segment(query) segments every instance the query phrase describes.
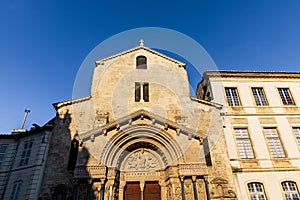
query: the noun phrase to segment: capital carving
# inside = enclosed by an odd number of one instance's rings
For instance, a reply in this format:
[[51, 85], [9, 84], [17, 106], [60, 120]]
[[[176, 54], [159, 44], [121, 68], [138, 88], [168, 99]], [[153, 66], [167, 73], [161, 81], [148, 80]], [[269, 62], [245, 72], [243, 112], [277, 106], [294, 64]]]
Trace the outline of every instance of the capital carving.
[[192, 176], [192, 180], [194, 183], [197, 179], [196, 176]]
[[142, 192], [144, 190], [145, 182], [143, 179], [141, 182], [140, 180], [140, 188]]

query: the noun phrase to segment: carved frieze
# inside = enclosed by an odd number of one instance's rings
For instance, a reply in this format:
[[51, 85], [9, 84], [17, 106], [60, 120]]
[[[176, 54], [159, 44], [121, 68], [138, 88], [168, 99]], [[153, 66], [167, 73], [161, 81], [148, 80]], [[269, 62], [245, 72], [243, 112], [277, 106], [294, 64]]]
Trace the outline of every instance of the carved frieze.
[[74, 172], [74, 178], [79, 178], [77, 179], [84, 178], [105, 178], [106, 176], [106, 168], [105, 166], [97, 165], [91, 165], [85, 166], [87, 165], [77, 165]]
[[185, 164], [179, 164], [179, 175], [188, 176], [197, 176], [209, 174], [208, 173], [207, 167], [205, 163], [187, 163]]

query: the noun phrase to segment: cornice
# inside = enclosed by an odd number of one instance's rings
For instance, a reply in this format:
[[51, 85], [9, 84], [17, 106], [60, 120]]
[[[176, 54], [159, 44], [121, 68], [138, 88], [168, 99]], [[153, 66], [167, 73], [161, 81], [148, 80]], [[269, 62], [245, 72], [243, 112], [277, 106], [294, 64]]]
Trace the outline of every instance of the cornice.
[[106, 135], [108, 131], [110, 131], [116, 129], [121, 129], [121, 127], [127, 124], [131, 124], [134, 121], [138, 119], [142, 119], [146, 118], [150, 120], [156, 124], [156, 123], [164, 125], [165, 129], [169, 128], [175, 130], [178, 134], [179, 132], [189, 136], [189, 138], [194, 138], [202, 140], [207, 136], [204, 135], [199, 133], [195, 133], [195, 130], [187, 127], [182, 126], [179, 124], [175, 122], [168, 119], [166, 119], [158, 115], [151, 113], [150, 112], [143, 109], [134, 112], [128, 115], [116, 120], [110, 122], [98, 128], [88, 131], [84, 133], [80, 134], [82, 140], [85, 141], [90, 139], [92, 135], [98, 135], [102, 134]]
[[300, 79], [300, 72], [282, 72], [264, 71], [205, 71], [203, 76], [206, 78], [237, 78], [235, 79], [244, 78], [251, 79], [256, 78], [275, 79]]
[[91, 96], [84, 96], [86, 97], [82, 97], [74, 99], [64, 101], [55, 103], [52, 104], [56, 110], [62, 107], [69, 105], [74, 104], [85, 101], [91, 99]]
[[199, 99], [195, 97], [190, 97], [192, 101], [196, 101], [196, 102], [211, 106], [212, 106], [218, 109], [222, 109], [223, 107], [223, 105], [221, 104], [216, 103], [203, 100]]

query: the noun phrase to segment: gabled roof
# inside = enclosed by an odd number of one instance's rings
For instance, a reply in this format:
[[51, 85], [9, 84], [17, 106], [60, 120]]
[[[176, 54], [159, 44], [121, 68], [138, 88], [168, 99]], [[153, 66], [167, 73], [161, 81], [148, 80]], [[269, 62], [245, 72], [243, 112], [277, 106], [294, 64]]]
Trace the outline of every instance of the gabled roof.
[[108, 57], [104, 58], [101, 59], [96, 61], [96, 65], [100, 64], [107, 61], [124, 55], [142, 49], [158, 56], [175, 63], [176, 64], [177, 64], [181, 67], [185, 67], [186, 65], [186, 64], [170, 57], [156, 51], [144, 46], [141, 45], [134, 48], [127, 50], [121, 52]]
[[164, 125], [166, 129], [170, 128], [174, 130], [179, 134], [179, 132], [181, 133], [189, 136], [189, 138], [194, 138], [202, 140], [207, 136], [204, 135], [199, 133], [195, 133], [195, 130], [181, 125], [175, 122], [168, 119], [166, 119], [158, 115], [151, 113], [150, 112], [143, 109], [134, 112], [128, 115], [121, 118], [108, 123], [98, 128], [94, 129], [82, 134], [80, 134], [82, 140], [84, 141], [88, 140], [92, 137], [97, 136], [102, 134], [106, 135], [108, 131], [115, 129], [120, 129], [121, 126], [127, 124], [132, 123], [132, 121], [134, 121], [138, 119], [142, 119], [146, 118], [150, 120], [155, 123]]
[[64, 106], [69, 105], [70, 105], [81, 102], [91, 99], [91, 96], [86, 96], [82, 97], [74, 99], [63, 101], [61, 102], [57, 102], [52, 104], [56, 110]]

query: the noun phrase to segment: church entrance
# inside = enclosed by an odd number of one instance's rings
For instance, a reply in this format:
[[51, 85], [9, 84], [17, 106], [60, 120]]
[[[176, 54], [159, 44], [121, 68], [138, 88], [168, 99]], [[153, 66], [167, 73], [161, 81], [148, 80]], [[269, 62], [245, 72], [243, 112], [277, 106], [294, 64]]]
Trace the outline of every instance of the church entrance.
[[144, 192], [144, 200], [160, 200], [161, 198], [161, 189], [158, 183], [159, 182], [146, 182]]
[[141, 187], [139, 182], [129, 182], [127, 183], [126, 184], [124, 198], [126, 200], [160, 200], [161, 198], [161, 189], [158, 183], [159, 182], [146, 182], [144, 186], [144, 191], [141, 190]]
[[141, 191], [139, 182], [130, 183], [130, 182], [126, 184], [125, 191], [124, 200], [141, 200]]

